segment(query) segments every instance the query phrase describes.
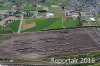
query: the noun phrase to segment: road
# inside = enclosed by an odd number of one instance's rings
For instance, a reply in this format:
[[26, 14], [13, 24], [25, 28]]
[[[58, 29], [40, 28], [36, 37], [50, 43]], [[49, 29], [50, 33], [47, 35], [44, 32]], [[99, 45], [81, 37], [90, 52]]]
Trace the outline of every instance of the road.
[[18, 31], [17, 33], [20, 33], [21, 32], [21, 28], [23, 23], [23, 19], [24, 17], [22, 12], [21, 19]]

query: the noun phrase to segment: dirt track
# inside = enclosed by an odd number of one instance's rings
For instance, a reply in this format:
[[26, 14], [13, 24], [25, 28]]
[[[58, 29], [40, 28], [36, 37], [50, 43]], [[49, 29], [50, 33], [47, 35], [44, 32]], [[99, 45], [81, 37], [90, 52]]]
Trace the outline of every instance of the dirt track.
[[30, 24], [29, 24], [25, 22], [23, 22], [21, 30], [25, 30], [36, 26], [36, 23], [35, 22]]
[[18, 34], [13, 34], [5, 36], [4, 40], [5, 39], [4, 43], [1, 44], [0, 49], [0, 57], [5, 56], [10, 57], [27, 58], [35, 59], [46, 56], [57, 55], [69, 55], [82, 53], [87, 52], [93, 51], [100, 50], [100, 31], [99, 31], [95, 28], [79, 28], [75, 29], [67, 29], [59, 30], [43, 31], [30, 33]]

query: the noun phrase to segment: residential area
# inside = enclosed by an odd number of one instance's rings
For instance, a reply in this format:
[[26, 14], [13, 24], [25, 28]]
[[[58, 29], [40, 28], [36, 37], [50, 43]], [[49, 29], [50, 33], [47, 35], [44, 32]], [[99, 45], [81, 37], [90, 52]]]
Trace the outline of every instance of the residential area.
[[[98, 17], [93, 15], [92, 13], [88, 14], [90, 13], [84, 11], [82, 12], [77, 11], [79, 10], [74, 10], [76, 9], [72, 6], [70, 6], [66, 7], [67, 3], [67, 1], [65, 0], [58, 0], [54, 2], [53, 0], [22, 0], [24, 1], [16, 0], [17, 1], [13, 0], [0, 0], [0, 30], [1, 28], [0, 33], [1, 34], [17, 33], [22, 32], [31, 32], [43, 30], [57, 29], [68, 28], [82, 27], [87, 26], [98, 26], [100, 25], [99, 21], [100, 21]], [[94, 10], [92, 11], [90, 11], [94, 13], [96, 11]], [[92, 7], [91, 8], [92, 10]]]

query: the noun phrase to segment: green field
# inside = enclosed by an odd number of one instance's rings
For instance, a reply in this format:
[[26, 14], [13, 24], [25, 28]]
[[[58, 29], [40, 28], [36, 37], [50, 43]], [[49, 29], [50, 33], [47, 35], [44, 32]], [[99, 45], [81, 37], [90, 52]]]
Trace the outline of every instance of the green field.
[[2, 28], [2, 26], [0, 26], [0, 31]]
[[6, 6], [2, 6], [4, 7], [0, 7], [0, 10], [9, 10], [13, 7]]
[[[27, 16], [24, 20], [25, 22], [29, 24], [33, 23], [35, 19], [33, 18], [28, 17], [30, 18], [28, 18]], [[42, 20], [42, 19], [41, 18], [41, 20]]]
[[20, 22], [21, 21], [17, 20], [8, 25], [9, 28], [15, 32], [17, 32], [19, 27]]
[[27, 18], [29, 19], [25, 19], [25, 22], [29, 23], [29, 24], [33, 22], [36, 22], [36, 26], [29, 29], [27, 29], [21, 32], [30, 32], [43, 30], [56, 29], [60, 29], [64, 26], [66, 28], [71, 28], [79, 26], [79, 21], [78, 20], [74, 20], [71, 18], [63, 22], [64, 23], [62, 27], [62, 19], [58, 18], [43, 18], [35, 19], [29, 18], [31, 19]]
[[[38, 31], [41, 30], [46, 29], [46, 27], [47, 27], [54, 23], [57, 19], [58, 18], [51, 19], [53, 18], [47, 18], [49, 19], [44, 18], [46, 19], [34, 19], [34, 22], [36, 22], [36, 27], [33, 27], [29, 29], [23, 31], [26, 32]], [[58, 21], [57, 23], [59, 23]], [[27, 22], [28, 22], [28, 21], [27, 20]], [[52, 26], [52, 28], [53, 28], [53, 27]]]
[[83, 26], [100, 26], [100, 21], [96, 21], [94, 22], [83, 22]]
[[13, 32], [14, 31], [7, 29], [9, 30], [0, 30], [0, 34], [8, 34]]
[[64, 23], [64, 26], [67, 28], [71, 28], [79, 26], [81, 26], [78, 20], [79, 19], [75, 19], [75, 20], [71, 18], [67, 19]]
[[7, 28], [9, 29], [0, 29], [0, 34], [7, 34], [15, 32], [17, 32], [19, 27], [20, 21], [18, 20], [19, 21], [15, 21], [8, 25]]
[[51, 24], [45, 28], [45, 30], [52, 29], [58, 29], [62, 28], [62, 19], [57, 19], [53, 21], [52, 24]]
[[23, 11], [27, 11], [25, 12], [30, 11], [36, 11], [36, 7], [34, 7], [26, 5], [23, 9]]

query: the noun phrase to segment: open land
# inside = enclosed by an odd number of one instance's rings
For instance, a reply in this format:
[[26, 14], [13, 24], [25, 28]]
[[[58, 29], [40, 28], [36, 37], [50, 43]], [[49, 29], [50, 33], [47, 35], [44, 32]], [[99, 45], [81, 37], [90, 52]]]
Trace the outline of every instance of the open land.
[[[71, 58], [75, 57], [80, 58], [85, 57], [83, 58], [89, 57], [94, 58], [96, 59], [96, 63], [88, 65], [91, 66], [100, 66], [99, 61], [100, 63], [100, 14], [100, 10], [99, 6], [100, 6], [99, 0], [88, 1], [86, 0], [0, 0], [0, 62], [3, 61], [7, 61], [8, 63], [3, 62], [9, 66], [15, 66], [16, 62], [21, 62], [17, 64], [24, 66], [23, 65], [23, 64], [28, 65], [40, 64], [41, 66], [41, 61], [46, 62], [50, 62], [50, 58], [54, 57], [59, 58], [66, 58], [71, 57]], [[12, 60], [15, 62], [11, 63], [15, 65], [8, 65], [11, 64], [9, 61]], [[89, 66], [84, 64], [83, 64], [83, 66]], [[75, 65], [78, 66], [82, 66], [80, 65]], [[80, 3], [80, 6], [77, 6], [79, 5]], [[82, 6], [81, 8], [81, 5], [84, 5]], [[83, 6], [85, 7], [83, 8], [82, 8]], [[83, 28], [86, 27], [88, 28]], [[79, 55], [82, 54], [84, 55]], [[20, 63], [23, 62], [25, 63]], [[43, 65], [46, 66], [48, 65]]]
[[68, 29], [58, 30], [44, 31], [29, 33], [17, 34], [13, 34], [5, 35], [3, 39], [5, 40], [3, 41], [5, 42], [1, 43], [0, 48], [0, 57], [5, 56], [5, 57], [9, 57], [26, 58], [35, 59], [37, 58], [49, 56], [62, 55], [70, 55], [83, 53], [85, 52], [96, 51], [100, 50], [100, 31], [99, 31], [95, 28], [77, 28], [75, 29]]

